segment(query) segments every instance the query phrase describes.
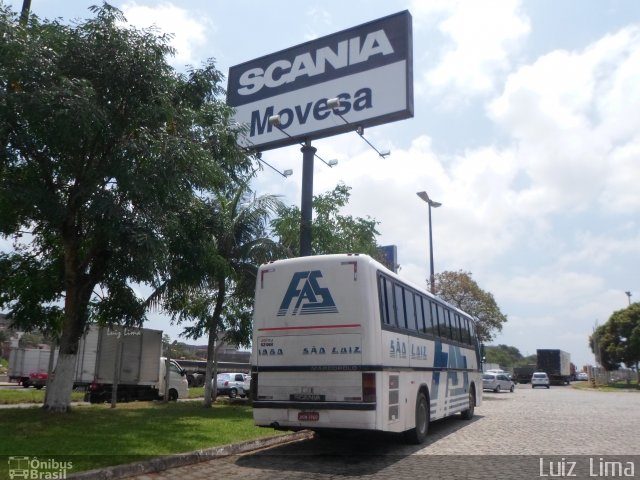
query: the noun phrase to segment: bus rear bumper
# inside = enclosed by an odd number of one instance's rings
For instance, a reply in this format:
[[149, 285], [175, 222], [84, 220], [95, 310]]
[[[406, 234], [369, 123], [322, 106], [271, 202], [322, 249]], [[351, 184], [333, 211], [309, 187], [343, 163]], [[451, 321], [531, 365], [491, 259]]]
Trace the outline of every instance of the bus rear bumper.
[[[372, 403], [373, 407], [362, 408], [363, 404], [349, 404], [353, 407], [358, 406], [358, 408], [346, 408], [345, 404], [338, 404], [343, 408], [331, 408], [327, 405], [311, 404], [301, 405], [297, 403], [293, 405], [272, 405], [279, 402], [255, 402], [253, 412], [254, 421], [257, 426], [267, 426], [284, 430], [319, 429], [330, 428], [366, 430], [377, 429], [375, 403]], [[256, 403], [262, 404], [256, 407]]]

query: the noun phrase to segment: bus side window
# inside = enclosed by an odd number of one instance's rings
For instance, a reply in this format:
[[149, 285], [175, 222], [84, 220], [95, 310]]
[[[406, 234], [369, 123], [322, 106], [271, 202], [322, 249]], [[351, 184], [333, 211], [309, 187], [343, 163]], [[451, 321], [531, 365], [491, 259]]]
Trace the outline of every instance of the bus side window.
[[438, 319], [439, 333], [441, 337], [446, 338], [450, 338], [450, 331], [448, 321], [448, 311], [444, 309], [441, 305], [437, 306], [438, 315]]
[[416, 330], [416, 311], [414, 301], [414, 294], [410, 290], [406, 289], [404, 291], [404, 295], [406, 314], [406, 320], [407, 322], [406, 327], [410, 330]]
[[380, 275], [379, 277], [379, 294], [381, 314], [383, 324], [389, 325], [391, 322], [390, 315], [389, 302], [388, 281], [384, 276]]
[[473, 322], [474, 321], [469, 320], [469, 330], [471, 337], [471, 342], [474, 347], [476, 347], [475, 342], [476, 337], [475, 326]]
[[456, 340], [461, 342], [463, 341], [460, 323], [460, 318], [459, 314], [455, 313], [457, 314], [453, 314], [454, 318], [454, 323], [455, 329], [454, 336]]
[[395, 325], [400, 328], [406, 328], [406, 319], [404, 307], [403, 296], [404, 298], [402, 285], [394, 284], [394, 301], [395, 321]]
[[424, 300], [422, 296], [417, 294], [414, 296], [416, 305], [416, 320], [417, 324], [416, 326], [418, 331], [425, 334], [427, 330], [425, 320], [426, 322], [426, 317], [424, 309]]
[[453, 322], [453, 316], [449, 310], [445, 308], [445, 314], [446, 322], [448, 326], [448, 335], [450, 339], [454, 339], [453, 332], [452, 324]]
[[424, 333], [432, 335], [435, 335], [431, 315], [431, 308], [428, 299], [422, 297], [422, 302], [424, 309]]
[[463, 339], [466, 344], [470, 345], [472, 344], [471, 337], [470, 326], [470, 322], [467, 318], [463, 318], [464, 325], [463, 330], [464, 335], [464, 339]]
[[437, 307], [435, 303], [430, 301], [431, 313], [433, 329], [433, 332], [434, 336], [440, 336], [439, 329], [439, 325], [437, 311]]

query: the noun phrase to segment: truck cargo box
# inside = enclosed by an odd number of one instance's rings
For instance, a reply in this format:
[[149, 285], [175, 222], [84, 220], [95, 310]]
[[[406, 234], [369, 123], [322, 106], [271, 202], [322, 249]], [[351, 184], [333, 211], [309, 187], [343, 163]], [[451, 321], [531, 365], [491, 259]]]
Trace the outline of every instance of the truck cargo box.
[[121, 356], [120, 363], [119, 384], [144, 385], [156, 385], [159, 380], [159, 365], [162, 352], [162, 331], [141, 328], [111, 327], [102, 327], [92, 326], [80, 341], [76, 366], [75, 381], [76, 385], [85, 385], [93, 383], [110, 383], [114, 381], [118, 357], [119, 351]]

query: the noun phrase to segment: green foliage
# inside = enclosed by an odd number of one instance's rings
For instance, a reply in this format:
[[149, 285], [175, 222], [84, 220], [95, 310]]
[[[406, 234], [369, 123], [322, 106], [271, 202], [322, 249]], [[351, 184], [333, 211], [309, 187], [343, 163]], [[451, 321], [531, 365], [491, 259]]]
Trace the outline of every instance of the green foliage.
[[93, 296], [91, 313], [99, 319], [135, 323], [143, 319], [144, 311], [128, 282], [151, 282], [165, 267], [162, 261], [167, 255], [167, 239], [190, 220], [199, 199], [193, 194], [225, 183], [224, 174], [244, 160], [233, 148], [235, 135], [225, 124], [229, 112], [215, 96], [221, 93], [221, 74], [209, 63], [185, 76], [175, 73], [165, 60], [172, 52], [167, 37], [118, 25], [123, 18], [119, 11], [106, 5], [93, 9], [96, 17], [72, 27], [33, 19], [23, 31], [5, 10], [1, 26], [7, 37], [0, 54], [0, 79], [12, 79], [0, 85], [1, 151], [0, 188], [0, 233], [18, 239], [26, 232], [34, 239], [14, 254], [2, 256], [2, 272], [8, 280], [0, 301], [10, 305], [17, 324], [30, 324], [40, 319], [59, 314], [59, 308], [42, 306], [77, 293], [68, 291], [71, 285], [78, 286], [79, 304], [88, 301], [94, 286], [99, 284], [109, 294], [101, 298]]
[[39, 328], [60, 336], [60, 353], [74, 354], [87, 322], [139, 324], [145, 319], [146, 305], [131, 286], [138, 283], [157, 287], [168, 282], [174, 272], [188, 276], [186, 264], [202, 260], [193, 256], [202, 253], [215, 276], [226, 264], [212, 260], [196, 233], [213, 194], [252, 169], [252, 161], [237, 147], [235, 130], [230, 126], [231, 111], [222, 100], [222, 75], [210, 61], [181, 75], [170, 68], [166, 57], [173, 53], [166, 36], [158, 36], [154, 30], [140, 30], [124, 25], [122, 13], [107, 4], [91, 9], [95, 17], [69, 26], [57, 21], [41, 21], [34, 16], [22, 27], [7, 6], [0, 5], [0, 145], [0, 235], [13, 239], [15, 251], [0, 254], [0, 308], [9, 309], [13, 322], [26, 329]]
[[[447, 271], [435, 274], [435, 293], [446, 301], [476, 318], [478, 338], [483, 342], [488, 342], [492, 340], [494, 333], [502, 330], [502, 325], [507, 321], [507, 317], [500, 310], [492, 294], [481, 289], [471, 277], [471, 273], [462, 271], [454, 272]], [[429, 280], [426, 281], [430, 288]]]
[[180, 342], [176, 341], [172, 342], [168, 334], [163, 334], [162, 343], [162, 351], [164, 356], [166, 356], [170, 348], [171, 351], [171, 358], [183, 359], [190, 360], [201, 360], [202, 358], [198, 357], [195, 350], [188, 347], [184, 342]]
[[498, 364], [502, 367], [513, 368], [511, 367], [523, 365], [524, 358], [516, 347], [501, 344], [496, 346], [485, 346], [485, 357], [487, 363], [494, 363]]
[[234, 182], [229, 182], [228, 186], [215, 192], [206, 203], [207, 207], [201, 213], [198, 231], [199, 238], [198, 251], [203, 253], [201, 257], [193, 257], [193, 252], [182, 252], [192, 261], [175, 263], [169, 280], [158, 287], [150, 300], [172, 314], [172, 320], [187, 324], [183, 330], [187, 337], [196, 338], [208, 333], [207, 358], [208, 362], [205, 377], [205, 406], [210, 406], [215, 394], [211, 388], [210, 378], [215, 378], [216, 343], [220, 346], [224, 342], [239, 346], [249, 346], [251, 341], [252, 310], [257, 270], [260, 264], [276, 258], [280, 250], [279, 246], [268, 237], [266, 228], [269, 217], [283, 206], [275, 196], [254, 196], [248, 186], [250, 177]]
[[614, 312], [605, 324], [599, 326], [589, 340], [591, 349], [604, 367], [609, 370], [618, 369], [623, 363], [628, 367], [637, 366], [640, 361], [640, 303], [633, 303], [625, 309]]
[[[312, 251], [314, 255], [337, 253], [365, 253], [375, 258], [379, 257], [378, 247], [376, 241], [376, 236], [380, 233], [375, 229], [378, 223], [375, 219], [356, 217], [339, 214], [340, 210], [348, 204], [351, 188], [340, 183], [332, 191], [313, 197], [313, 203], [314, 217], [312, 225]], [[295, 256], [299, 252], [300, 210], [296, 205], [280, 209], [279, 216], [271, 224], [275, 234], [285, 249], [289, 257]]]
[[[230, 182], [224, 190], [220, 190], [204, 203], [198, 215], [199, 221], [194, 223], [188, 231], [176, 234], [174, 251], [182, 253], [179, 261], [173, 262], [168, 280], [155, 291], [150, 300], [154, 304], [171, 313], [174, 321], [185, 324], [184, 333], [190, 338], [199, 338], [209, 332], [219, 339], [235, 345], [249, 346], [251, 338], [251, 316], [257, 270], [260, 264], [276, 258], [280, 252], [279, 246], [268, 237], [267, 224], [269, 217], [283, 206], [274, 195], [254, 196], [248, 186], [249, 176], [242, 181]], [[189, 247], [185, 252], [180, 250], [181, 242]]]

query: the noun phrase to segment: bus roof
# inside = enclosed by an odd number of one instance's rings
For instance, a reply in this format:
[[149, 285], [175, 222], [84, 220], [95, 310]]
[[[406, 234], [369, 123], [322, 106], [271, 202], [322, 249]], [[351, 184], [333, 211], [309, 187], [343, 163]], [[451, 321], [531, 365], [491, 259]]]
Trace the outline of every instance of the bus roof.
[[384, 265], [367, 254], [353, 253], [346, 253], [342, 254], [327, 254], [302, 257], [295, 257], [275, 260], [267, 263], [260, 266], [260, 270], [267, 268], [271, 266], [276, 266], [281, 263], [292, 264], [298, 263], [305, 264], [311, 262], [331, 263], [331, 261], [345, 261], [357, 259], [365, 261], [374, 268], [382, 271], [389, 276], [428, 296], [454, 310], [477, 323], [476, 319], [468, 313], [440, 298], [423, 287], [419, 286], [413, 282], [402, 277], [389, 269]]

